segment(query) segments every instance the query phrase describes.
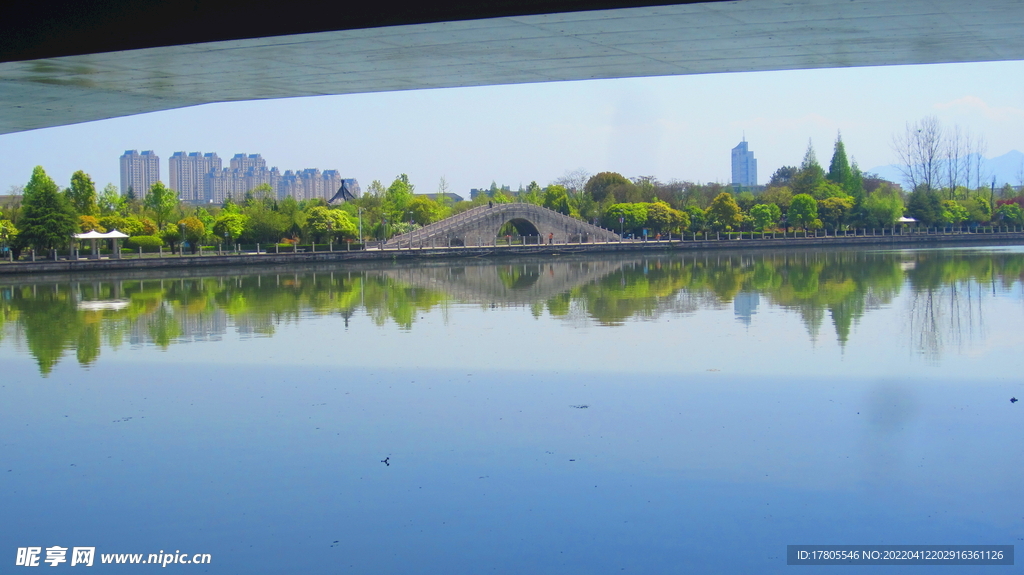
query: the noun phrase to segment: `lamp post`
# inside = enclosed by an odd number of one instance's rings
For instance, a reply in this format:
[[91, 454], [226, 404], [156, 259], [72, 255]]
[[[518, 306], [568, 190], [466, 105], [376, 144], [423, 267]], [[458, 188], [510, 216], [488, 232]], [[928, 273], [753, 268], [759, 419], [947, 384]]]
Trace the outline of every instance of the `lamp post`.
[[180, 256], [182, 257], [184, 256], [185, 242], [185, 224], [180, 222], [179, 227], [181, 231], [180, 246]]
[[227, 243], [229, 238], [229, 234], [227, 230], [225, 230], [224, 235], [224, 243]]
[[358, 213], [359, 235], [359, 239], [361, 244], [363, 241], [362, 218], [363, 208], [359, 207], [358, 209], [357, 207]]

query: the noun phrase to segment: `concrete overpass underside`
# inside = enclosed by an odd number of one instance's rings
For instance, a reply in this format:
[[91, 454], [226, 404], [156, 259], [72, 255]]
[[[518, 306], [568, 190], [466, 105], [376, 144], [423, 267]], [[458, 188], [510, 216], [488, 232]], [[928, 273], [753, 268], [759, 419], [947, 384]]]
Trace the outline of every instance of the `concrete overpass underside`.
[[167, 0], [43, 0], [8, 4], [0, 23], [0, 134], [215, 102], [434, 88], [610, 78], [837, 67], [1024, 59], [1024, 3], [1020, 0], [754, 0], [694, 2], [649, 7], [636, 2], [527, 0], [489, 3], [454, 2], [407, 7], [389, 2], [367, 6], [309, 0], [286, 2], [225, 0], [177, 4]]

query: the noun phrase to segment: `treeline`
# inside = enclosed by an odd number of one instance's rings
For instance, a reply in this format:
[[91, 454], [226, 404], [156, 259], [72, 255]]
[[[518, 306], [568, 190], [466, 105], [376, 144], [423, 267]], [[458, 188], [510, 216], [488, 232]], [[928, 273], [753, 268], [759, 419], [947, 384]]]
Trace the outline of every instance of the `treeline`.
[[894, 139], [894, 148], [906, 163], [906, 174], [914, 189], [907, 193], [898, 185], [864, 173], [849, 160], [841, 137], [837, 138], [827, 170], [820, 165], [810, 144], [800, 165], [779, 167], [765, 188], [745, 189], [716, 183], [660, 182], [652, 177], [627, 178], [611, 171], [591, 175], [578, 169], [542, 188], [535, 181], [515, 192], [495, 185], [470, 201], [453, 202], [443, 177], [435, 195], [418, 194], [404, 173], [387, 186], [374, 180], [362, 197], [332, 206], [322, 199], [298, 201], [291, 197], [277, 198], [269, 185], [258, 186], [240, 198], [229, 198], [221, 205], [191, 205], [180, 202], [177, 193], [158, 182], [140, 198], [121, 195], [113, 183], [98, 192], [92, 179], [82, 171], [75, 172], [64, 191], [37, 165], [19, 201], [0, 210], [0, 241], [16, 255], [30, 247], [38, 251], [66, 248], [73, 233], [118, 230], [130, 236], [126, 247], [154, 250], [167, 246], [174, 250], [186, 241], [193, 254], [201, 245], [329, 243], [386, 239], [435, 222], [480, 205], [518, 201], [532, 203], [625, 234], [672, 234], [718, 231], [768, 231], [791, 228], [836, 230], [891, 227], [904, 215], [924, 226], [1024, 225], [1021, 195], [1008, 184], [998, 191], [980, 184], [977, 144], [965, 147], [965, 138], [958, 128], [945, 132], [931, 119], [907, 127], [907, 134]]
[[0, 214], [0, 239], [16, 254], [29, 247], [39, 251], [66, 248], [72, 234], [93, 231], [103, 232], [117, 230], [130, 236], [126, 244], [129, 248], [155, 249], [164, 245], [174, 249], [185, 241], [194, 254], [201, 245], [245, 243], [297, 243], [304, 240], [321, 243], [350, 240], [358, 237], [357, 222], [348, 211], [329, 207], [323, 200], [297, 201], [293, 198], [276, 199], [269, 185], [258, 186], [237, 201], [230, 198], [218, 206], [194, 206], [180, 202], [177, 193], [158, 182], [140, 200], [132, 193], [123, 196], [112, 183], [98, 193], [90, 176], [82, 171], [74, 172], [68, 188], [62, 190], [38, 165], [22, 192], [21, 201], [5, 207]]
[[[746, 189], [714, 183], [708, 184], [681, 182], [662, 183], [651, 177], [627, 178], [615, 172], [604, 172], [583, 178], [578, 171], [542, 189], [534, 182], [514, 195], [516, 200], [535, 203], [622, 233], [639, 235], [646, 230], [649, 234], [718, 231], [768, 231], [795, 228], [836, 230], [892, 227], [902, 216], [916, 219], [919, 226], [1004, 225], [1024, 225], [1021, 195], [1008, 184], [998, 191], [979, 184], [970, 189], [966, 177], [951, 179], [952, 187], [938, 186], [939, 178], [918, 182], [908, 194], [899, 185], [862, 172], [848, 157], [842, 138], [838, 136], [827, 170], [819, 162], [810, 144], [800, 165], [778, 168], [764, 189]], [[482, 201], [512, 201], [510, 195], [491, 184], [491, 198], [477, 198], [476, 204]], [[935, 173], [944, 165], [936, 161]]]

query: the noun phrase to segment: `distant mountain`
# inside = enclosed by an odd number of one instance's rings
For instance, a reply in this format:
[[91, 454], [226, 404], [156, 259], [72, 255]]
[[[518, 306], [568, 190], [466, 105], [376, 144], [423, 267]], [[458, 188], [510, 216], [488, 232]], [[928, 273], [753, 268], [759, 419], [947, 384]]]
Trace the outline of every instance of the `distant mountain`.
[[[982, 180], [984, 184], [990, 184], [994, 175], [996, 184], [999, 188], [1008, 182], [1015, 187], [1021, 185], [1022, 173], [1024, 169], [1024, 153], [1017, 150], [1013, 150], [1005, 154], [991, 159], [982, 158]], [[890, 164], [869, 169], [865, 172], [874, 173], [884, 179], [899, 183], [906, 188], [907, 184], [903, 179], [900, 169], [897, 165]]]

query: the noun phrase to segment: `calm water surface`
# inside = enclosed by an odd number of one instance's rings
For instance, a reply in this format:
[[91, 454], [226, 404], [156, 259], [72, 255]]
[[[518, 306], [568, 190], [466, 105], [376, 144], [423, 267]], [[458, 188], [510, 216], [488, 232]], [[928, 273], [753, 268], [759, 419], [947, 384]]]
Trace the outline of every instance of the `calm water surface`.
[[[970, 250], [711, 253], [685, 257], [575, 258], [261, 270], [198, 277], [146, 276], [0, 279], [0, 541], [7, 573], [20, 546], [96, 546], [95, 572], [142, 573], [156, 566], [99, 565], [102, 553], [211, 553], [211, 565], [168, 565], [168, 572], [251, 573], [724, 573], [831, 572], [835, 567], [786, 567], [786, 544], [1021, 544], [1024, 540], [1023, 445], [1024, 399], [1021, 350], [1024, 346], [1024, 249], [995, 248]], [[949, 573], [1010, 573], [1015, 567], [943, 567]], [[844, 572], [896, 573], [897, 567], [847, 567]]]

